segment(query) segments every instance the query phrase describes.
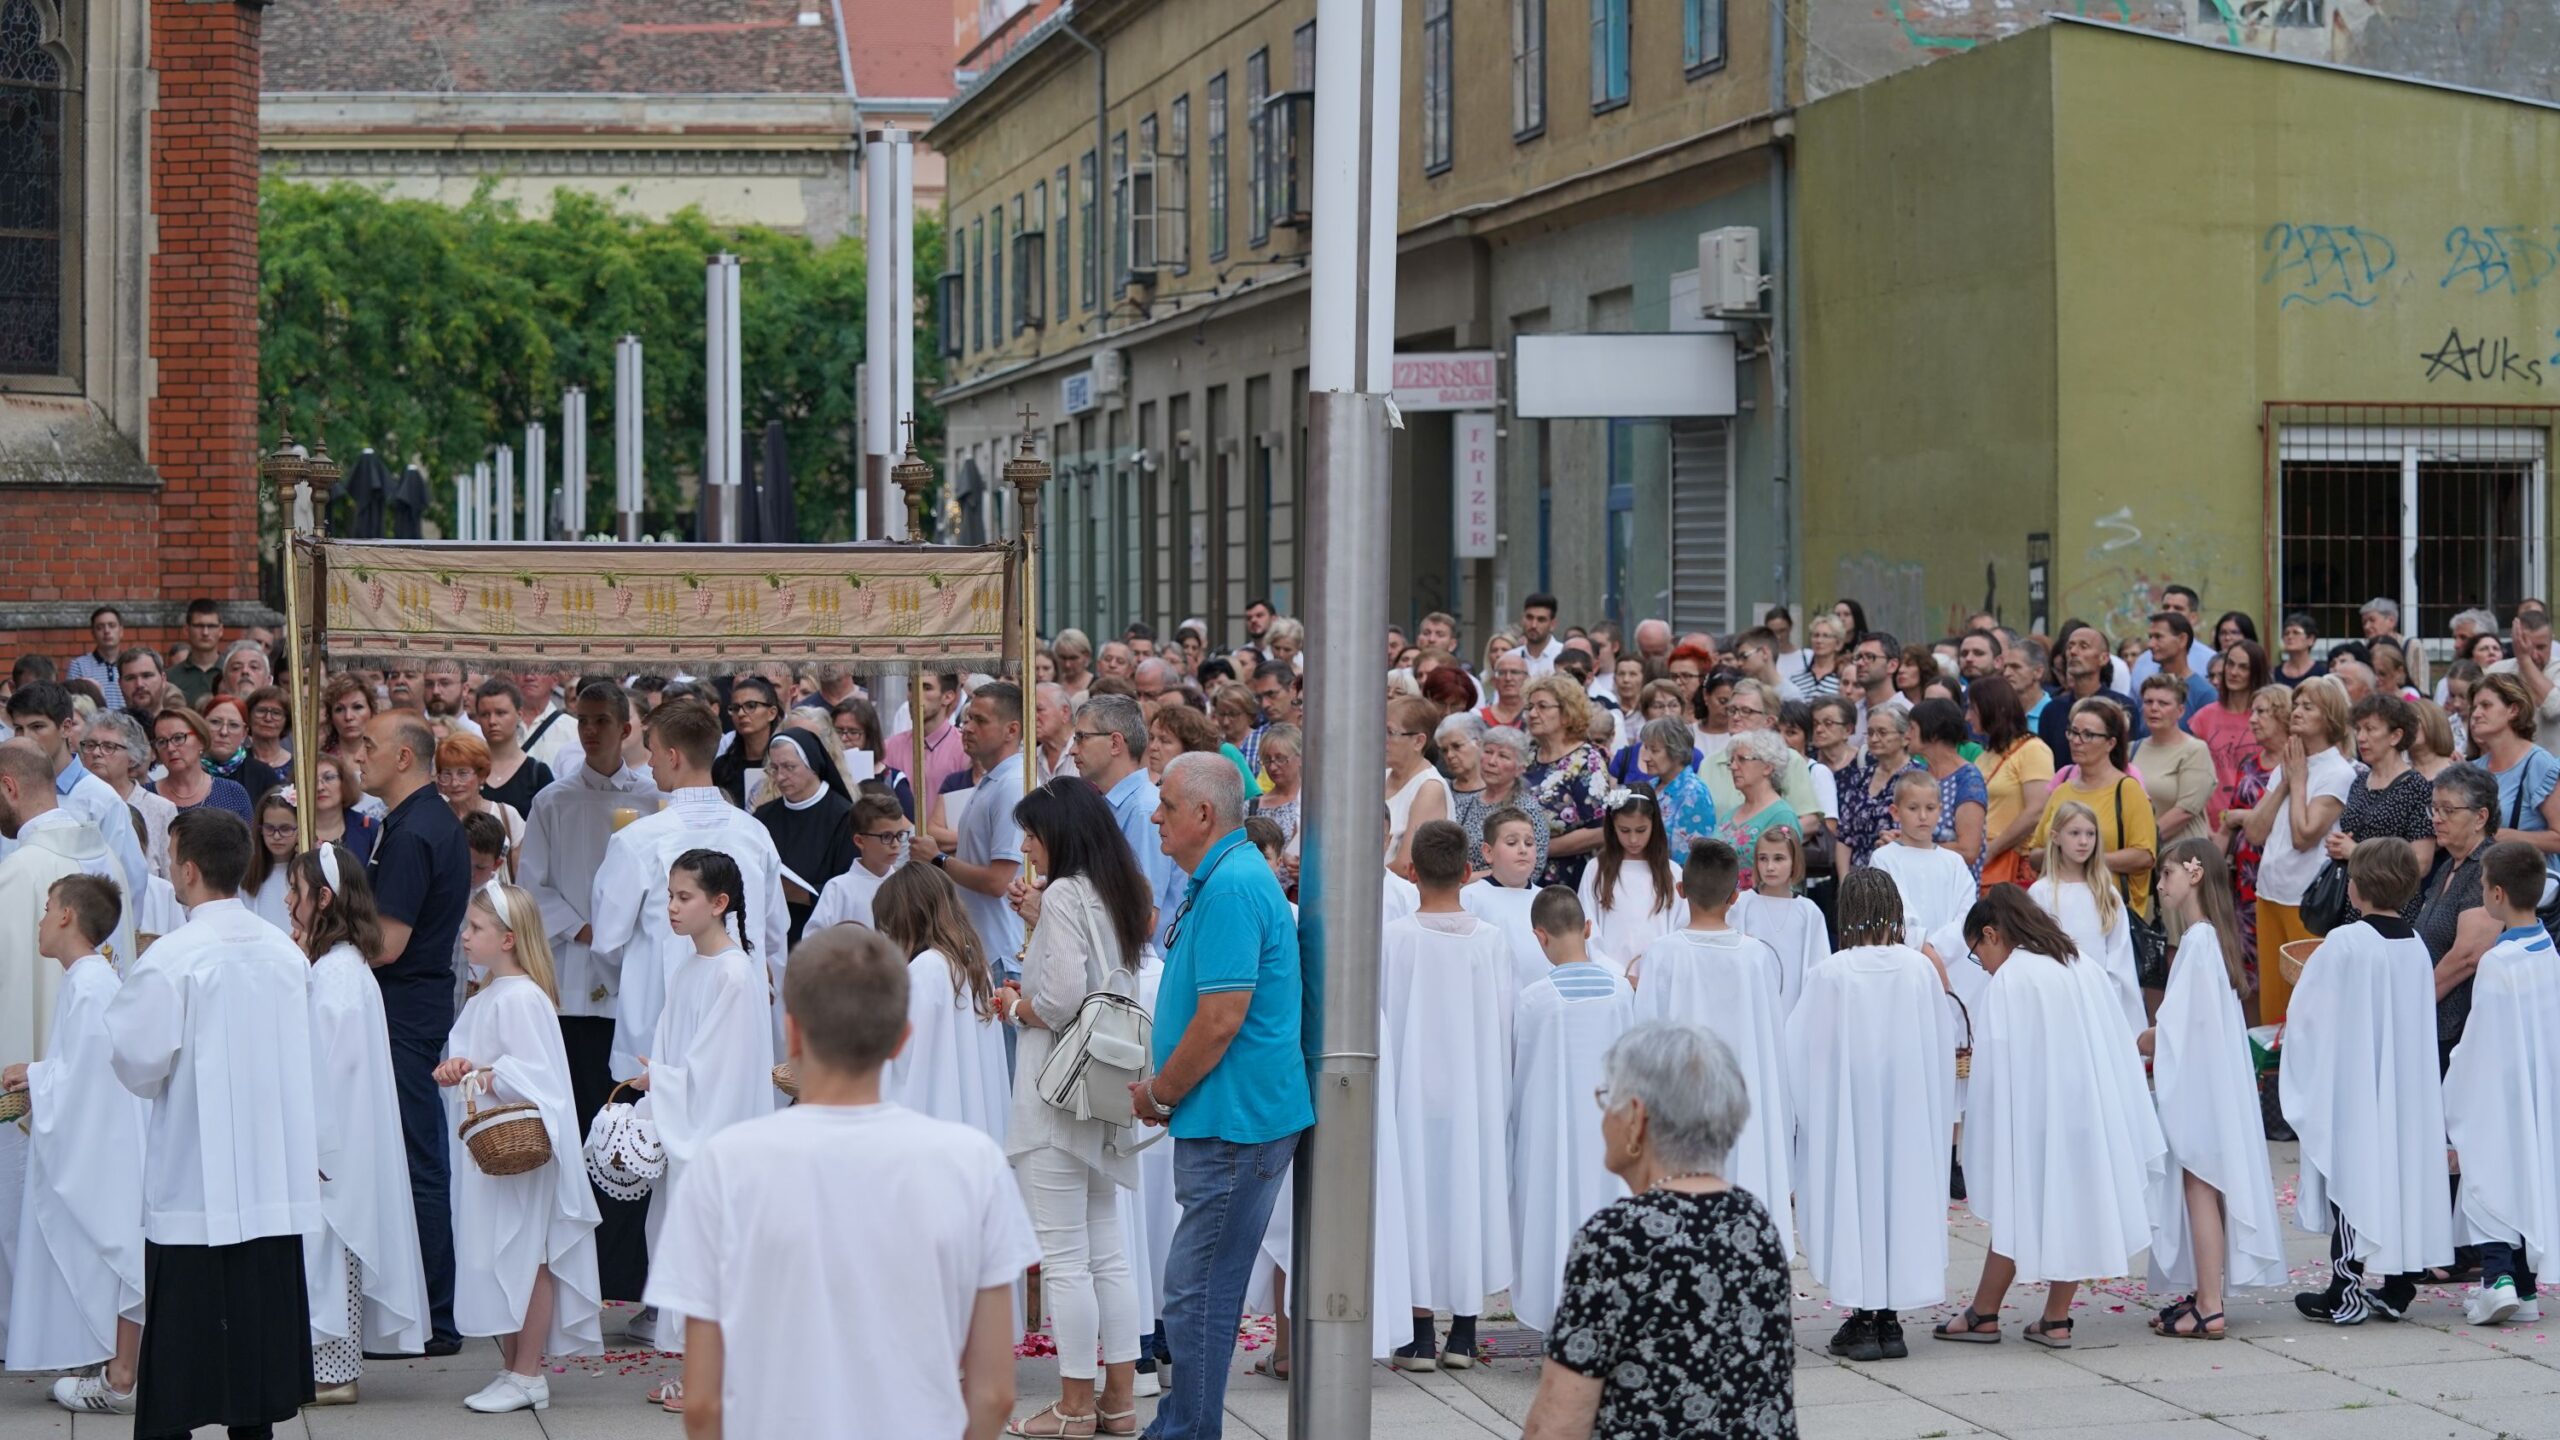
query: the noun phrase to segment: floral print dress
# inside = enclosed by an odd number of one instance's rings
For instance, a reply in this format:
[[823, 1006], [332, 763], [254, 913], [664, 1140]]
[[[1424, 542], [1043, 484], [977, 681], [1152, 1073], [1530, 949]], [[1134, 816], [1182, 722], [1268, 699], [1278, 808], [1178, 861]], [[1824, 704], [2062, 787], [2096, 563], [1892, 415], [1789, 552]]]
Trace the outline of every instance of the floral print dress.
[[[1520, 779], [1549, 819], [1552, 838], [1605, 824], [1607, 813], [1602, 797], [1611, 787], [1606, 754], [1587, 741], [1574, 747], [1552, 765], [1532, 760]], [[1541, 867], [1535, 883], [1577, 888], [1590, 855], [1559, 856], [1548, 855]]]

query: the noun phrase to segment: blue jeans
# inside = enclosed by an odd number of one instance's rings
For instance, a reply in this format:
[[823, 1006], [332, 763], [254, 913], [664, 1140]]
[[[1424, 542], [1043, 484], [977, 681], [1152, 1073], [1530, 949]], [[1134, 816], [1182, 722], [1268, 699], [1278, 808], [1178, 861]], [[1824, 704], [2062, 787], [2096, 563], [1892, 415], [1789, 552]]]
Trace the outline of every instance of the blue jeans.
[[1173, 1379], [1145, 1433], [1147, 1440], [1215, 1440], [1222, 1432], [1224, 1399], [1246, 1290], [1273, 1205], [1301, 1137], [1294, 1134], [1272, 1141], [1246, 1145], [1214, 1139], [1174, 1140], [1176, 1198], [1183, 1212], [1170, 1246], [1163, 1296], [1163, 1323], [1174, 1362]]
[[455, 1268], [449, 1196], [449, 1123], [443, 1097], [431, 1074], [441, 1057], [446, 1042], [393, 1036], [390, 1041], [393, 1076], [401, 1117], [433, 1339], [459, 1339], [452, 1314]]

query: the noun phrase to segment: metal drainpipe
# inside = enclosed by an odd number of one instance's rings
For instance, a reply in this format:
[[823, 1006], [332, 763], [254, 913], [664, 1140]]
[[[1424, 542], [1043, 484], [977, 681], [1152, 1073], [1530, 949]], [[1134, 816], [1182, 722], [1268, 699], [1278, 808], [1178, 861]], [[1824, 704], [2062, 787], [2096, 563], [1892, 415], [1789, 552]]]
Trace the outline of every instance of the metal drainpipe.
[[1770, 109], [1773, 123], [1768, 175], [1771, 251], [1778, 280], [1769, 297], [1771, 378], [1778, 474], [1778, 537], [1775, 553], [1774, 594], [1780, 603], [1790, 603], [1794, 568], [1798, 487], [1794, 467], [1795, 438], [1791, 421], [1790, 348], [1785, 341], [1793, 276], [1788, 249], [1789, 156], [1793, 127], [1786, 119], [1789, 98], [1787, 28], [1796, 0], [1773, 0], [1770, 11]]
[[844, 92], [853, 111], [850, 135], [853, 162], [848, 174], [848, 227], [863, 207], [864, 183], [861, 174], [863, 115], [850, 54], [850, 42], [842, 0], [832, 0], [837, 45]]
[[[1092, 55], [1095, 66], [1095, 198], [1097, 216], [1102, 214], [1100, 193], [1106, 182], [1109, 161], [1107, 59], [1105, 49], [1081, 33], [1071, 22], [1072, 9], [1059, 22], [1059, 31]], [[1106, 273], [1104, 256], [1089, 257], [1097, 272], [1097, 289], [1103, 296], [1100, 319], [1101, 333], [1107, 333], [1113, 304], [1107, 289], [1116, 279]], [[1109, 225], [1100, 225], [1097, 230], [1107, 234]]]

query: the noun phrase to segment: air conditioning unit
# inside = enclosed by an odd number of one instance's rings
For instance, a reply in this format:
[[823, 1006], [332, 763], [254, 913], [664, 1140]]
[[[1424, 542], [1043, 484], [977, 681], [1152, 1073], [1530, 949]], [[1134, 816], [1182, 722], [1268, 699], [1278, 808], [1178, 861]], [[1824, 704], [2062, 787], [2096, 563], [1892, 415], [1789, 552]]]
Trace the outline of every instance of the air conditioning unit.
[[1725, 227], [1698, 235], [1698, 291], [1701, 314], [1707, 316], [1754, 313], [1762, 309], [1762, 279], [1759, 231], [1753, 227]]
[[1095, 353], [1092, 364], [1094, 390], [1098, 396], [1117, 397], [1124, 393], [1126, 376], [1124, 352], [1118, 349], [1102, 349]]

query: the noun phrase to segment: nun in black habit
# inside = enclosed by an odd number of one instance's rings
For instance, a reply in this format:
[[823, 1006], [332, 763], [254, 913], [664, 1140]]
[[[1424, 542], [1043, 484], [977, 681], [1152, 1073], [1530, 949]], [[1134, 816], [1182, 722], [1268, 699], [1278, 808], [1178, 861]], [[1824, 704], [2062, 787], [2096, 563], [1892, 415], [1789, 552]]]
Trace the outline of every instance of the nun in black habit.
[[825, 883], [849, 870], [856, 857], [852, 835], [852, 802], [838, 767], [822, 741], [803, 730], [786, 726], [775, 733], [764, 758], [763, 772], [773, 796], [753, 813], [769, 833], [787, 871], [784, 888], [790, 918], [789, 941], [796, 945]]

